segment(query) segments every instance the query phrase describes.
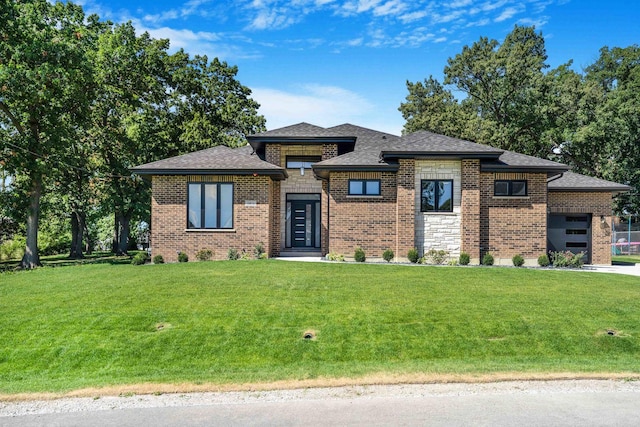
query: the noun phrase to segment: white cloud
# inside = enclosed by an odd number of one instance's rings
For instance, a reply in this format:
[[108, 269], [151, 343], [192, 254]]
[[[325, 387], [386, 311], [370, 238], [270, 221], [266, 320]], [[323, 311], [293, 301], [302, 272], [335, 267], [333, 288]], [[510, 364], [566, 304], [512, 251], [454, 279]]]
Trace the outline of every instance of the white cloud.
[[502, 22], [506, 20], [510, 19], [521, 11], [520, 9], [513, 7], [509, 7], [505, 9], [504, 9], [500, 15], [493, 20], [496, 22]]
[[300, 85], [292, 91], [287, 91], [269, 88], [252, 88], [252, 98], [261, 104], [259, 112], [267, 118], [267, 129], [274, 129], [304, 121], [320, 126], [327, 127], [349, 122], [356, 124], [362, 123], [374, 110], [373, 104], [364, 97], [356, 93], [340, 87], [315, 84]]
[[549, 18], [546, 16], [542, 16], [536, 19], [528, 18], [523, 18], [518, 20], [518, 24], [526, 26], [535, 26], [536, 29], [539, 30], [547, 23]]

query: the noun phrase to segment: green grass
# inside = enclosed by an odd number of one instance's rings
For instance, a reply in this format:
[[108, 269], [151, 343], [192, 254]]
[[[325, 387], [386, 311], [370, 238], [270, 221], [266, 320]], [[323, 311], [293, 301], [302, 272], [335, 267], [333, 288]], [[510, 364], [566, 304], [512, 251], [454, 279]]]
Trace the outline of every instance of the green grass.
[[[100, 264], [0, 273], [0, 393], [53, 391], [147, 382], [222, 384], [339, 377], [357, 377], [382, 373], [479, 374], [505, 372], [640, 372], [640, 287], [635, 277], [578, 272], [506, 268], [431, 267], [324, 263], [297, 263], [269, 260], [209, 262], [139, 266]], [[317, 332], [316, 340], [301, 339], [307, 329]], [[606, 335], [607, 328], [618, 331], [616, 336]]]
[[640, 263], [640, 255], [615, 255], [611, 257], [614, 264], [633, 264]]

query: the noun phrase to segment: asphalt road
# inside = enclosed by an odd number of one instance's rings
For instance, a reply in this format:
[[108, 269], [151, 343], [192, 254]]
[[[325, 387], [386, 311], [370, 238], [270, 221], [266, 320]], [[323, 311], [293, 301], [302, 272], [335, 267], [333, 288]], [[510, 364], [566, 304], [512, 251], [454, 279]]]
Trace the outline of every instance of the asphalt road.
[[581, 380], [577, 381], [547, 381], [527, 382], [521, 381], [487, 384], [452, 384], [369, 386], [265, 392], [223, 393], [199, 393], [184, 395], [138, 396], [91, 399], [67, 399], [49, 402], [0, 403], [0, 426], [315, 426], [339, 425], [344, 426], [417, 426], [640, 426], [640, 381], [605, 381]]

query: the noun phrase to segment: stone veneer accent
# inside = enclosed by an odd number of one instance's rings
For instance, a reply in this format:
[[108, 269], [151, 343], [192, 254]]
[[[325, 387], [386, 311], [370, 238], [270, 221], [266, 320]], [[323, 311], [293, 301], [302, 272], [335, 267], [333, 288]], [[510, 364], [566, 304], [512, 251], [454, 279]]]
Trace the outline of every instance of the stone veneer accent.
[[[229, 248], [251, 252], [256, 244], [263, 243], [266, 253], [273, 253], [270, 246], [273, 242], [265, 225], [273, 221], [273, 212], [270, 206], [270, 199], [275, 190], [273, 181], [268, 176], [232, 176], [152, 176], [152, 197], [151, 240], [152, 256], [162, 255], [166, 262], [176, 262], [178, 251], [186, 252], [190, 260], [195, 260], [196, 253], [203, 248], [213, 250], [214, 259], [225, 259]], [[187, 230], [187, 182], [234, 182], [234, 230]], [[256, 201], [255, 205], [245, 205], [245, 201]]]
[[[592, 249], [591, 260], [592, 264], [611, 265], [611, 231], [612, 211], [612, 194], [608, 192], [549, 192], [548, 197], [548, 213], [553, 214], [589, 213], [592, 214]], [[599, 217], [604, 216], [604, 224]]]
[[[481, 218], [480, 216], [481, 257], [489, 251], [494, 257], [496, 264], [512, 265], [511, 258], [516, 254], [521, 254], [525, 259], [525, 265], [537, 265], [537, 257], [546, 252], [547, 206], [547, 175], [540, 173], [490, 173], [482, 172], [480, 176]], [[494, 189], [494, 183], [495, 179], [514, 180], [527, 180], [528, 190], [528, 197], [497, 197], [493, 195]]]
[[[461, 162], [456, 160], [415, 160], [415, 200], [414, 204], [415, 214], [415, 231], [416, 247], [421, 255], [431, 249], [448, 251], [450, 257], [454, 259], [459, 258], [461, 243]], [[446, 180], [453, 180], [453, 213], [429, 213], [421, 212], [421, 180], [433, 180], [437, 179]]]

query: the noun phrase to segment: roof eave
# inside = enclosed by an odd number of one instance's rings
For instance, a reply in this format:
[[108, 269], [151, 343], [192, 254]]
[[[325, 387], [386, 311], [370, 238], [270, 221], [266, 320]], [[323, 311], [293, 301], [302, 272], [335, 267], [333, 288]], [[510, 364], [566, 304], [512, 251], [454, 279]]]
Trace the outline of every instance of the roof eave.
[[316, 175], [321, 178], [324, 179], [328, 178], [330, 172], [397, 172], [399, 168], [399, 165], [394, 165], [384, 164], [382, 165], [345, 165], [313, 166], [313, 170]]
[[355, 144], [356, 140], [356, 137], [324, 137], [320, 136], [314, 137], [279, 137], [275, 136], [263, 137], [248, 136], [247, 139], [249, 143], [253, 148], [256, 151], [262, 148], [267, 143], [276, 143], [284, 145], [305, 144], [319, 145], [322, 144]]
[[632, 189], [629, 187], [624, 187], [619, 187], [562, 187], [548, 188], [548, 192], [600, 192], [607, 193], [605, 192], [614, 193], [621, 193], [626, 192]]
[[416, 151], [382, 151], [381, 156], [386, 159], [430, 159], [434, 158], [441, 159], [466, 159], [497, 160], [504, 152], [495, 152], [491, 153], [483, 152], [438, 152]]
[[244, 175], [269, 176], [276, 180], [283, 180], [289, 176], [285, 170], [271, 169], [181, 169], [177, 168], [155, 169], [144, 169], [130, 168], [131, 171], [139, 175], [205, 175]]
[[528, 166], [492, 165], [481, 165], [481, 172], [499, 172], [522, 173], [547, 173], [550, 177], [558, 174], [566, 172], [571, 169], [567, 167], [551, 166], [544, 167], [540, 166]]

